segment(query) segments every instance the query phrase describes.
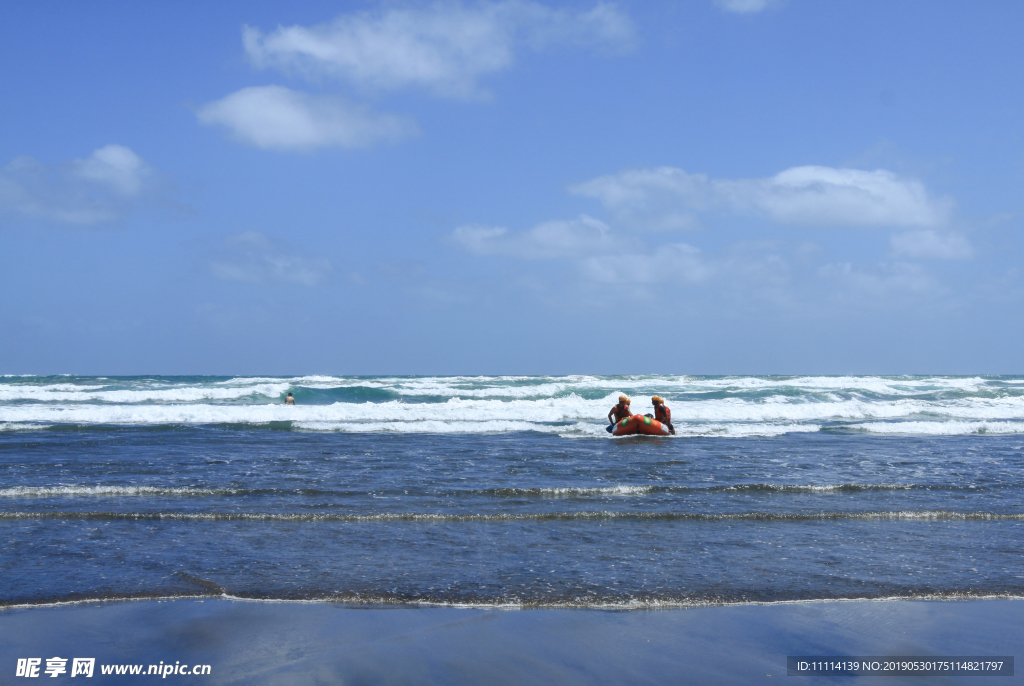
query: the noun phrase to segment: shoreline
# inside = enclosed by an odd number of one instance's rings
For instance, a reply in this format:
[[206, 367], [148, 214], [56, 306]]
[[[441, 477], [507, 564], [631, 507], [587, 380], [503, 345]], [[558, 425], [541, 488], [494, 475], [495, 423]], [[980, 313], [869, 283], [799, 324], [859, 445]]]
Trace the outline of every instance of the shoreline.
[[5, 604], [0, 604], [0, 618], [5, 611], [65, 607], [111, 603], [198, 601], [211, 600], [250, 603], [311, 605], [329, 605], [349, 609], [445, 609], [468, 610], [579, 610], [638, 612], [646, 611], [744, 607], [769, 607], [793, 605], [840, 603], [940, 602], [949, 603], [984, 601], [1024, 601], [1024, 594], [984, 593], [977, 594], [951, 592], [900, 596], [792, 599], [771, 601], [678, 601], [660, 600], [583, 604], [569, 602], [559, 603], [530, 602], [522, 603], [483, 603], [418, 600], [414, 601], [379, 599], [360, 600], [328, 597], [318, 598], [255, 598], [224, 593], [177, 595], [91, 597], [79, 599]]

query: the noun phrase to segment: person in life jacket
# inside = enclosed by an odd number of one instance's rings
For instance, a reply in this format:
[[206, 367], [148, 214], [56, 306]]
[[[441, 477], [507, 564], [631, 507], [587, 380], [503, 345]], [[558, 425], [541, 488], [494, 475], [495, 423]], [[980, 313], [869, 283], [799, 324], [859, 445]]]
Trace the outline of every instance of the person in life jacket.
[[624, 395], [620, 395], [618, 404], [611, 409], [608, 414], [608, 419], [610, 423], [606, 430], [610, 432], [614, 429], [615, 424], [623, 419], [631, 417], [632, 413], [630, 407], [630, 399]]
[[656, 395], [652, 397], [652, 402], [654, 406], [654, 418], [663, 424], [668, 427], [670, 434], [674, 435], [676, 433], [671, 421], [671, 410], [664, 403], [664, 399]]

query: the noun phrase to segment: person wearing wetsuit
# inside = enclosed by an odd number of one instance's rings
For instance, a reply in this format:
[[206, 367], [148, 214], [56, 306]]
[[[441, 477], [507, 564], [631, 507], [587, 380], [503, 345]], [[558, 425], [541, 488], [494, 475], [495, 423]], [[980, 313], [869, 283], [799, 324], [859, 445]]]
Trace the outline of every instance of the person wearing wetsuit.
[[612, 432], [616, 423], [624, 419], [631, 417], [632, 413], [630, 409], [630, 399], [624, 395], [620, 395], [618, 404], [611, 409], [608, 414], [608, 419], [610, 423], [606, 430]]
[[664, 404], [664, 400], [659, 396], [652, 396], [652, 402], [654, 406], [654, 418], [663, 424], [668, 427], [670, 434], [674, 435], [676, 433], [671, 421], [671, 410]]

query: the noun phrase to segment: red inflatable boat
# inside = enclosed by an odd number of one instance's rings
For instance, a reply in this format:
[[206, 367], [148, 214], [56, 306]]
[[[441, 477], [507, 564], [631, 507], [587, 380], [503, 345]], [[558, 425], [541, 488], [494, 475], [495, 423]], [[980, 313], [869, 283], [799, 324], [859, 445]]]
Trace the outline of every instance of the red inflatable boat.
[[637, 434], [661, 436], [665, 436], [670, 434], [668, 427], [656, 419], [637, 414], [618, 422], [612, 432], [613, 436], [621, 436]]

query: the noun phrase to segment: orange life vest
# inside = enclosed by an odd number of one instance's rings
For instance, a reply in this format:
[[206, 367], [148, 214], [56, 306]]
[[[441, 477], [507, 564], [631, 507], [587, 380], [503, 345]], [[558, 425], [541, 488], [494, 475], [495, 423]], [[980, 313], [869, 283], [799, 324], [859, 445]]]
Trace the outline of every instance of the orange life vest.
[[614, 415], [617, 422], [632, 416], [632, 414], [628, 404], [622, 403], [618, 403], [613, 409]]
[[665, 424], [671, 424], [671, 410], [663, 403], [660, 404], [655, 405], [655, 418], [659, 421]]

